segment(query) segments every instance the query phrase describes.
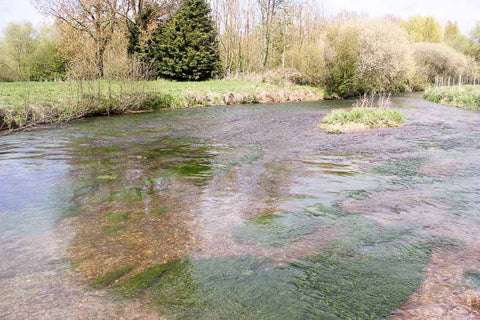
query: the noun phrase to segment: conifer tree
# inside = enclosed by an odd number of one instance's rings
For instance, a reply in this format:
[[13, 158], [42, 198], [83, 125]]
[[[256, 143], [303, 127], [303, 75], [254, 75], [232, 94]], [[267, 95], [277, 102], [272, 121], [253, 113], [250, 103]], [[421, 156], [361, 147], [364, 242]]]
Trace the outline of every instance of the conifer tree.
[[220, 64], [220, 56], [218, 46], [216, 29], [210, 15], [211, 11], [209, 4], [203, 0], [183, 0], [177, 12], [168, 21], [159, 24], [157, 29], [154, 34], [148, 48], [147, 56], [153, 63], [156, 66], [159, 76], [177, 80], [202, 80], [210, 78], [218, 72]]

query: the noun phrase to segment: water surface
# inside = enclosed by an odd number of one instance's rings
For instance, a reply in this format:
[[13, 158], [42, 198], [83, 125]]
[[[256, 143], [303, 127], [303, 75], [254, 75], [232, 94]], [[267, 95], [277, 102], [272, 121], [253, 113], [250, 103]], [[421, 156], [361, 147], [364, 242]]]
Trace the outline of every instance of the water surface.
[[399, 128], [334, 135], [317, 130], [318, 121], [332, 109], [350, 105], [351, 101], [240, 106], [164, 111], [156, 113], [83, 120], [52, 128], [0, 136], [0, 318], [96, 318], [279, 319], [452, 318], [479, 318], [480, 230], [480, 114], [425, 102], [417, 94], [394, 98], [394, 104], [406, 115], [406, 124]]

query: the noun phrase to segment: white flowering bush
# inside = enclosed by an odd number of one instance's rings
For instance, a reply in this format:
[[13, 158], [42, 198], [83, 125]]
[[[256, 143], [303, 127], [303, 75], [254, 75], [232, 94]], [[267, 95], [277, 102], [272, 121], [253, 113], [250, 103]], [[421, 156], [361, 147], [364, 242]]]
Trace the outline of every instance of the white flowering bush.
[[417, 73], [422, 77], [431, 82], [435, 81], [435, 77], [447, 77], [456, 78], [459, 76], [469, 76], [471, 72], [471, 67], [473, 64], [465, 55], [444, 44], [430, 43], [417, 43], [414, 47], [414, 51], [413, 56], [415, 61]]
[[357, 95], [366, 92], [396, 92], [409, 90], [410, 79], [414, 76], [414, 62], [412, 56], [412, 47], [407, 34], [397, 25], [385, 20], [371, 20], [367, 21], [353, 21], [338, 25], [329, 30], [329, 49], [326, 55], [325, 83], [328, 90], [337, 93], [341, 96]]

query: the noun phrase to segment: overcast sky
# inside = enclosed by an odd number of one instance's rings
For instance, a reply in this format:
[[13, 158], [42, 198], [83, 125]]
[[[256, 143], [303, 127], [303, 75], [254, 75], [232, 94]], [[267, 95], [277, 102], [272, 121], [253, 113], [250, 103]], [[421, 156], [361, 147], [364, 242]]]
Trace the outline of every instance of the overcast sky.
[[[467, 32], [471, 30], [475, 24], [476, 20], [480, 20], [480, 0], [316, 0], [320, 3], [323, 3], [326, 13], [335, 13], [344, 9], [351, 11], [363, 12], [373, 17], [388, 14], [393, 14], [398, 15], [404, 18], [414, 15], [425, 15], [434, 16], [444, 23], [448, 20], [452, 20], [457, 21], [463, 32]], [[3, 29], [9, 22], [20, 22], [29, 21], [38, 24], [46, 20], [35, 9], [29, 0], [0, 0], [0, 29]]]

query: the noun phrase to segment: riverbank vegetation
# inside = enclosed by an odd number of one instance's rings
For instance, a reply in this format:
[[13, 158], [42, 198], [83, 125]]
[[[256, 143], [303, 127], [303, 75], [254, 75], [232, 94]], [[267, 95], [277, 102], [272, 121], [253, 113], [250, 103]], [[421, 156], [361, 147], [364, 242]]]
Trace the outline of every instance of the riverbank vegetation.
[[[288, 86], [309, 86], [301, 90], [311, 91], [311, 87], [324, 88], [329, 97], [345, 98], [371, 92], [386, 92], [393, 93], [424, 89], [439, 79], [478, 78], [480, 57], [480, 24], [468, 36], [461, 33], [456, 23], [448, 21], [444, 29], [435, 18], [416, 16], [406, 20], [393, 16], [373, 19], [361, 14], [346, 12], [332, 16], [327, 14], [316, 4], [308, 1], [264, 0], [241, 1], [231, 0], [191, 0], [175, 1], [141, 0], [126, 1], [94, 0], [84, 4], [71, 0], [35, 0], [36, 7], [55, 23], [35, 29], [31, 24], [11, 24], [3, 32], [0, 42], [0, 81], [18, 82], [33, 81], [94, 81], [89, 86], [96, 87], [98, 79], [105, 83], [140, 82], [129, 87], [140, 87], [140, 97], [132, 103], [133, 93], [124, 98], [117, 94], [97, 99], [82, 112], [75, 111], [65, 116], [51, 116], [71, 102], [60, 96], [62, 106], [55, 100], [43, 105], [41, 95], [2, 88], [0, 101], [8, 100], [16, 103], [0, 103], [2, 128], [20, 127], [35, 122], [27, 119], [56, 119], [70, 119], [88, 115], [117, 113], [180, 105], [217, 104], [203, 101], [216, 100], [220, 103], [225, 100], [205, 96], [194, 103], [183, 103], [192, 97], [183, 93], [195, 87], [193, 83], [147, 82], [161, 79], [197, 81], [212, 79], [259, 79], [267, 85], [288, 82]], [[143, 89], [160, 85], [166, 86], [159, 91], [166, 92], [175, 86], [176, 103], [170, 103], [171, 97], [144, 94]], [[236, 88], [228, 93], [252, 95], [257, 93]], [[77, 100], [85, 101], [83, 89], [74, 95]], [[19, 110], [24, 113], [14, 121], [11, 115]], [[208, 91], [206, 95], [222, 95], [226, 92]], [[116, 83], [111, 89], [99, 91], [118, 92]], [[274, 95], [281, 89], [277, 88], [264, 94]], [[33, 88], [22, 83], [15, 86], [21, 88]], [[44, 84], [45, 95], [48, 96], [49, 84]], [[255, 102], [254, 96], [242, 100]], [[83, 109], [70, 104], [69, 109]], [[266, 99], [273, 102], [286, 99]], [[38, 96], [38, 100], [25, 98]], [[58, 86], [74, 86], [70, 83]]]
[[351, 110], [342, 109], [333, 111], [324, 117], [320, 123], [319, 128], [330, 133], [340, 133], [352, 131], [358, 131], [370, 129], [393, 127], [397, 127], [404, 122], [403, 116], [400, 111], [388, 108], [390, 104], [390, 100], [389, 96], [381, 96], [377, 98], [372, 94], [370, 95], [365, 95], [353, 105]]
[[424, 95], [425, 99], [436, 103], [478, 111], [480, 110], [480, 87], [471, 85], [463, 86], [456, 86], [433, 87], [426, 89]]
[[0, 129], [8, 129], [23, 128], [38, 124], [51, 124], [89, 116], [119, 114], [131, 112], [139, 112], [163, 108], [182, 108], [189, 107], [257, 103], [300, 101], [311, 101], [323, 99], [323, 91], [315, 87], [301, 86], [278, 82], [272, 83], [261, 78], [251, 77], [247, 79], [214, 80], [198, 82], [179, 82], [163, 80], [150, 81], [120, 80], [101, 80], [58, 82], [28, 82], [0, 83]]

